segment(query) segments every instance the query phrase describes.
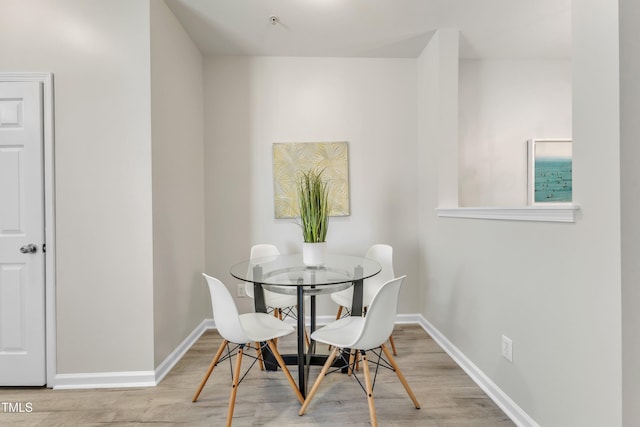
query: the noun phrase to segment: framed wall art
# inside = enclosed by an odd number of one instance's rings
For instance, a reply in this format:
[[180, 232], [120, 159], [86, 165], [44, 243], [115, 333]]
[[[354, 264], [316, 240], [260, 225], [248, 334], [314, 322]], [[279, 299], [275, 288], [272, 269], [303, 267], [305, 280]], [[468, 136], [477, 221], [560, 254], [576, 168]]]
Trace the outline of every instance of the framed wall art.
[[347, 142], [302, 142], [298, 143], [273, 143], [274, 204], [275, 218], [293, 218], [299, 216], [297, 197], [297, 181], [300, 172], [312, 169], [323, 170], [323, 176], [329, 183], [330, 216], [345, 216], [350, 215], [349, 193], [349, 171], [348, 146]]
[[572, 204], [572, 139], [532, 139], [527, 141], [528, 145], [528, 205], [553, 204]]

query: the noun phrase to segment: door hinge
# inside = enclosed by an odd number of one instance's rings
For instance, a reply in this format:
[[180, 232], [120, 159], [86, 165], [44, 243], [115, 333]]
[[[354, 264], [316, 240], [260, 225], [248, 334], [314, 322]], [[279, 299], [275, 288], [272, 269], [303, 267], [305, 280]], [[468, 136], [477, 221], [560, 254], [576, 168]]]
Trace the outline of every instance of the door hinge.
[[42, 249], [43, 253], [46, 253], [46, 243], [42, 245]]

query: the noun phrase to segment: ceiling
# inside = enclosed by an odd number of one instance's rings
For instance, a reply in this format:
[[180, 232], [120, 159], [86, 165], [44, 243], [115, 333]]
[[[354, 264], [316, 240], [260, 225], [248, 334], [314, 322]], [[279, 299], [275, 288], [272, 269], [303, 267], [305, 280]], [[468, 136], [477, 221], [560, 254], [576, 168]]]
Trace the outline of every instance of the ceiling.
[[[442, 28], [456, 28], [460, 30], [460, 56], [464, 58], [524, 59], [541, 58], [555, 59], [571, 57], [571, 0], [164, 0], [204, 54], [211, 55], [227, 55], [415, 58], [420, 54], [436, 30]], [[276, 16], [278, 21], [274, 26], [271, 21], [270, 16]]]

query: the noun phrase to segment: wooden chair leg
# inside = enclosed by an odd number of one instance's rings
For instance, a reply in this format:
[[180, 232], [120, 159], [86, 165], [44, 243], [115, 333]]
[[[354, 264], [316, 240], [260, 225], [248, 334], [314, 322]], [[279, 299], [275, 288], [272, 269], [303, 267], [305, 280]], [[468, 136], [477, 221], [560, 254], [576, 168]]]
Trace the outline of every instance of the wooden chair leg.
[[323, 367], [317, 379], [309, 393], [308, 393], [300, 410], [299, 413], [300, 416], [304, 414], [313, 397], [318, 390], [319, 386], [337, 355], [338, 349], [337, 347], [334, 347]]
[[272, 340], [272, 341], [268, 341], [268, 345], [276, 359], [281, 369], [287, 378], [293, 390], [301, 404], [304, 403], [304, 398], [290, 373], [290, 372]]
[[420, 403], [418, 402], [416, 397], [412, 391], [405, 378], [398, 366], [393, 357], [387, 348], [383, 343], [381, 347], [386, 356], [397, 375], [402, 384], [409, 395], [409, 396], [413, 402], [416, 409], [420, 409]]
[[372, 384], [368, 364], [366, 353], [365, 351], [361, 352], [362, 356], [363, 368], [365, 379], [366, 390], [368, 403], [369, 407], [370, 418], [372, 427], [377, 427], [377, 420], [374, 401], [373, 395]]
[[231, 427], [236, 398], [240, 375], [241, 369], [241, 364], [244, 346], [240, 346], [237, 354], [236, 361], [236, 365], [234, 371], [232, 387], [229, 401], [227, 421], [226, 424], [227, 427]]
[[209, 378], [217, 363], [225, 347], [227, 346], [228, 342], [227, 340], [223, 340], [209, 366], [208, 369], [192, 399], [192, 402], [196, 402], [201, 392]]
[[391, 346], [393, 355], [396, 356], [397, 356], [397, 353], [393, 337], [391, 334], [389, 337], [389, 341]]
[[350, 376], [354, 373], [353, 372], [352, 366], [354, 366], [354, 362], [358, 354], [358, 350], [350, 350], [348, 371], [348, 376]]
[[264, 371], [264, 366], [262, 354], [261, 350], [261, 346], [259, 342], [256, 342], [255, 345], [256, 348], [259, 365], [261, 371]]
[[[278, 308], [274, 308], [273, 311], [274, 317], [279, 318], [277, 319], [282, 320], [281, 310]], [[277, 346], [277, 339], [278, 338], [274, 339], [274, 342]]]

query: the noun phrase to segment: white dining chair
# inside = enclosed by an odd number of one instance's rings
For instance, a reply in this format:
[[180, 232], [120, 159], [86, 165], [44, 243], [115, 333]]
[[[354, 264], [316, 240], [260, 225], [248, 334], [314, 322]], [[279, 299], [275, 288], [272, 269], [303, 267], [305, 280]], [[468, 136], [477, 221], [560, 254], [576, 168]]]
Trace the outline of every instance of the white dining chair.
[[[275, 292], [265, 289], [263, 290], [266, 308], [273, 311], [274, 316], [282, 320], [287, 317], [297, 319], [297, 296], [294, 294], [287, 294], [285, 289], [283, 293]], [[280, 252], [276, 246], [272, 244], [257, 244], [252, 246], [250, 253], [250, 259], [276, 257], [280, 255]], [[254, 291], [254, 284], [250, 282], [245, 282], [245, 293], [251, 298], [255, 298]], [[309, 340], [305, 329], [305, 336], [306, 344], [309, 345]], [[286, 288], [286, 286], [281, 286], [271, 285], [272, 289], [274, 288]], [[310, 297], [305, 295], [305, 302], [308, 302]], [[253, 275], [252, 271], [248, 271], [249, 276]]]
[[[216, 327], [223, 340], [191, 401], [196, 402], [215, 367], [221, 359], [223, 353], [226, 348], [228, 353], [224, 359], [230, 359], [235, 353], [236, 357], [235, 367], [233, 371], [232, 386], [229, 401], [226, 425], [231, 426], [238, 387], [240, 382], [241, 364], [245, 347], [257, 342], [262, 344], [261, 350], [266, 346], [268, 346], [286, 377], [298, 400], [302, 403], [304, 399], [274, 343], [274, 339], [285, 336], [294, 332], [294, 327], [266, 313], [251, 313], [239, 314], [235, 303], [229, 291], [221, 281], [213, 277], [203, 274], [206, 279], [210, 293], [214, 319]], [[253, 365], [252, 363], [242, 377], [246, 375]], [[235, 345], [234, 349], [229, 349], [229, 344]]]
[[[363, 285], [363, 308], [366, 312], [373, 298], [384, 283], [395, 277], [393, 266], [393, 250], [392, 246], [385, 244], [374, 244], [367, 251], [365, 257], [375, 260], [381, 265], [381, 272], [373, 277], [364, 280]], [[353, 286], [344, 290], [330, 294], [330, 298], [339, 306], [337, 311], [336, 320], [342, 316], [344, 311], [347, 316], [350, 312], [352, 307], [353, 291]], [[397, 355], [394, 339], [390, 334], [389, 339], [393, 354]]]
[[[286, 294], [273, 292], [263, 288], [266, 308], [273, 310], [274, 315], [282, 320], [285, 316], [296, 318], [296, 315], [292, 313], [297, 305], [297, 298], [295, 294]], [[250, 259], [262, 258], [280, 255], [280, 252], [276, 246], [271, 244], [257, 244], [251, 247], [250, 255]], [[245, 282], [245, 293], [251, 298], [255, 298], [254, 291], [254, 284], [250, 282]], [[252, 275], [251, 270], [247, 274]]]
[[[414, 404], [415, 408], [419, 409], [420, 405], [391, 353], [384, 344], [393, 330], [397, 313], [397, 307], [400, 288], [406, 275], [388, 281], [381, 286], [371, 302], [366, 317], [356, 316], [343, 317], [317, 330], [311, 334], [312, 340], [328, 344], [333, 348], [312, 388], [308, 394], [298, 414], [304, 414], [337, 355], [339, 354], [349, 372], [353, 373], [354, 358], [351, 356], [348, 361], [343, 355], [343, 350], [358, 351], [362, 358], [365, 381], [364, 389], [368, 400], [370, 419], [372, 426], [378, 426], [373, 394], [373, 388], [380, 367], [388, 368], [394, 371]], [[369, 361], [367, 357], [367, 351], [377, 356], [375, 375], [372, 381], [369, 369]], [[387, 359], [381, 356], [383, 352]]]

